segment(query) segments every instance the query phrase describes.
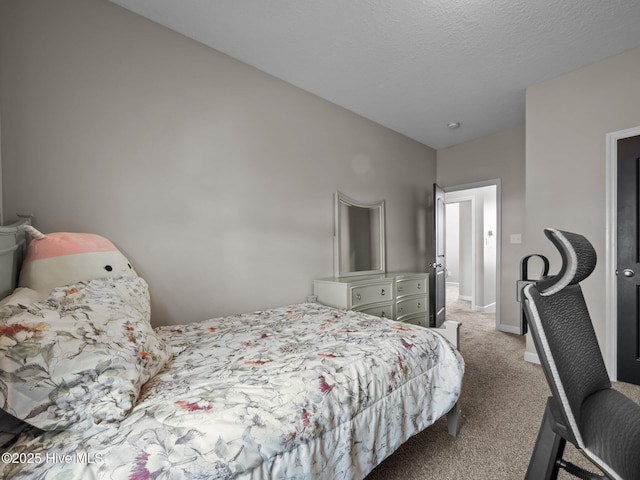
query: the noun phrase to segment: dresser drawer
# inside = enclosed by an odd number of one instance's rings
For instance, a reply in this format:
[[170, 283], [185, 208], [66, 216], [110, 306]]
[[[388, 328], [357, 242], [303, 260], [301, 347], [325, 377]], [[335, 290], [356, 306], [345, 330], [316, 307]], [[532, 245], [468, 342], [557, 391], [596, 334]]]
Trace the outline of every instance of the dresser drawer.
[[373, 315], [379, 317], [393, 319], [393, 306], [391, 302], [387, 304], [378, 305], [374, 306], [366, 307], [359, 309], [355, 309], [353, 310]]
[[383, 282], [385, 283], [380, 283], [365, 285], [358, 285], [350, 287], [351, 295], [351, 302], [352, 308], [356, 309], [357, 307], [369, 304], [388, 301], [393, 299], [392, 284], [391, 282]]
[[405, 323], [416, 325], [423, 327], [428, 327], [428, 320], [427, 316], [423, 314], [418, 314], [420, 315], [407, 316], [403, 317], [402, 321]]
[[396, 316], [397, 320], [402, 321], [402, 317], [410, 315], [419, 314], [425, 314], [426, 316], [427, 302], [426, 297], [417, 297], [412, 298], [398, 301], [396, 305]]
[[396, 280], [396, 295], [398, 298], [403, 296], [420, 294], [424, 295], [427, 291], [426, 281], [426, 277], [424, 278], [412, 278], [402, 279]]

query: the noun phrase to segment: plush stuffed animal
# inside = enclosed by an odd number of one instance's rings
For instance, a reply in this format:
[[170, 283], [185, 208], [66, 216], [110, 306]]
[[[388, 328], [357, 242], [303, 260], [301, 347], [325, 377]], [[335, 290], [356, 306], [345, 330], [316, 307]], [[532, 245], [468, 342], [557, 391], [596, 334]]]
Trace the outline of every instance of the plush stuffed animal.
[[71, 233], [61, 232], [44, 235], [29, 224], [24, 227], [31, 235], [32, 239], [27, 249], [20, 275], [19, 286], [29, 288], [38, 292], [42, 299], [46, 299], [49, 295], [53, 288], [88, 280], [125, 275], [138, 276], [125, 256], [107, 239], [98, 235], [82, 233]]

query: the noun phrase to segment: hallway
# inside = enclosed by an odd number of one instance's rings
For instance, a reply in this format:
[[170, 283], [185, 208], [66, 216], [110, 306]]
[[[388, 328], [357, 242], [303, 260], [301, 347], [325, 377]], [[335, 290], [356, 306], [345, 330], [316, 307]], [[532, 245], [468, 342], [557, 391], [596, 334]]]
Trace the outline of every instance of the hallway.
[[459, 291], [458, 286], [449, 284], [447, 284], [446, 291], [446, 316], [447, 320], [454, 320], [462, 323], [481, 320], [485, 323], [489, 319], [495, 326], [495, 312], [479, 312], [471, 310], [471, 302], [467, 300], [463, 300], [459, 299]]

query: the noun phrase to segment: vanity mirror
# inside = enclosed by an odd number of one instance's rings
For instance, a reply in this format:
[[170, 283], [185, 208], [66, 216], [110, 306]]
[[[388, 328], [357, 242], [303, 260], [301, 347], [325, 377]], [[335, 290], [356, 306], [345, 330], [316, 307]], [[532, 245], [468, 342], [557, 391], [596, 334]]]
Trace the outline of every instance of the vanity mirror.
[[381, 201], [372, 203], [358, 202], [339, 192], [335, 193], [335, 225], [334, 248], [334, 277], [340, 277], [360, 275], [384, 274], [386, 270], [385, 261], [385, 202]]

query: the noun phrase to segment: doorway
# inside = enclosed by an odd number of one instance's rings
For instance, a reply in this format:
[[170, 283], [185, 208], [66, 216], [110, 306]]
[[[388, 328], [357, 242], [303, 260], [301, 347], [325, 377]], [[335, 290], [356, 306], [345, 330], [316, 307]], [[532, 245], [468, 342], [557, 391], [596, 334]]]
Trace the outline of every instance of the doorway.
[[[623, 165], [622, 168], [632, 167], [637, 168], [639, 161], [640, 126], [626, 130], [607, 134], [607, 238], [606, 305], [607, 317], [606, 340], [608, 354], [605, 360], [609, 374], [612, 379], [640, 384], [640, 363], [638, 359], [638, 326], [637, 303], [638, 283], [635, 277], [638, 269], [637, 243], [638, 225], [638, 192], [637, 179], [640, 172], [624, 174], [633, 177], [630, 189], [631, 198], [627, 198], [625, 193], [628, 189], [625, 182], [620, 182], [619, 175], [625, 172], [620, 170], [619, 160], [623, 160], [630, 165]], [[626, 218], [625, 210], [632, 210], [630, 219]], [[625, 259], [625, 251], [631, 254]]]
[[500, 329], [499, 316], [499, 297], [500, 221], [500, 179], [490, 181], [445, 188], [446, 216], [446, 287], [447, 306], [455, 304], [457, 309], [464, 305], [470, 311], [494, 315], [496, 328]]

